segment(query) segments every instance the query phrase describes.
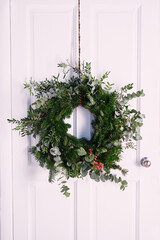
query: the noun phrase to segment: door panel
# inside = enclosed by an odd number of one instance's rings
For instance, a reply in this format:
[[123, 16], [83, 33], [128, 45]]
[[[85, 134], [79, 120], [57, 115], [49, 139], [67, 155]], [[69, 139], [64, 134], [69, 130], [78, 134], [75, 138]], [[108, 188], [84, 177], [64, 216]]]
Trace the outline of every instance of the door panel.
[[[13, 101], [13, 114], [16, 118], [20, 118], [25, 115], [28, 106], [30, 97], [23, 91], [23, 82], [31, 77], [37, 80], [41, 80], [47, 77], [50, 78], [53, 74], [57, 75], [57, 63], [67, 58], [73, 59], [74, 54], [72, 54], [74, 45], [73, 32], [74, 9], [73, 2], [57, 1], [12, 1], [12, 13], [11, 17], [12, 21], [12, 45]], [[14, 181], [14, 218], [15, 224], [14, 233], [15, 239], [37, 239], [41, 240], [45, 239], [49, 240], [54, 239], [74, 239], [74, 182], [70, 184], [71, 189], [73, 193], [70, 199], [65, 199], [62, 194], [59, 194], [59, 188], [58, 184], [48, 184], [48, 171], [39, 167], [33, 159], [28, 158], [27, 152], [29, 144], [33, 140], [27, 138], [21, 139], [15, 131], [13, 134], [13, 150], [14, 171], [13, 175]]]
[[[160, 52], [159, 20], [160, 12], [160, 4], [158, 0], [120, 0], [106, 0], [81, 0], [81, 45], [82, 59], [92, 62], [92, 73], [99, 77], [107, 70], [111, 71], [109, 80], [115, 83], [114, 89], [119, 89], [126, 84], [134, 82], [134, 91], [143, 88], [146, 95], [142, 100], [132, 101], [132, 105], [147, 115], [142, 130], [143, 141], [137, 143], [137, 150], [127, 150], [123, 155], [122, 166], [130, 170], [127, 177], [130, 186], [123, 192], [119, 191], [119, 186], [112, 183], [96, 183], [88, 178], [84, 180], [70, 180], [71, 197], [67, 199], [59, 192], [59, 187], [57, 183], [52, 184], [48, 183], [48, 171], [39, 167], [32, 157], [27, 154], [28, 147], [34, 143], [32, 138], [21, 138], [17, 132], [13, 132], [10, 137], [10, 128], [8, 132], [8, 139], [12, 141], [12, 150], [9, 150], [13, 160], [13, 180], [12, 185], [13, 199], [10, 198], [13, 204], [13, 220], [14, 226], [13, 231], [14, 239], [19, 240], [53, 240], [82, 240], [86, 239], [95, 240], [103, 240], [107, 239], [114, 240], [158, 240], [160, 236], [159, 224], [160, 220], [160, 193], [159, 164], [158, 160], [159, 150], [159, 80], [160, 72], [158, 67]], [[58, 73], [57, 63], [69, 59], [72, 65], [77, 59], [77, 2], [72, 0], [11, 0], [11, 81], [12, 97], [11, 112], [13, 118], [20, 118], [24, 116], [31, 101], [29, 96], [23, 89], [23, 82], [32, 78], [39, 81]], [[68, 121], [73, 125], [69, 132], [75, 136], [89, 138], [92, 130], [90, 125], [92, 118], [89, 112], [78, 106]], [[140, 159], [145, 156], [149, 157], [152, 162], [152, 166], [146, 169], [140, 165]]]

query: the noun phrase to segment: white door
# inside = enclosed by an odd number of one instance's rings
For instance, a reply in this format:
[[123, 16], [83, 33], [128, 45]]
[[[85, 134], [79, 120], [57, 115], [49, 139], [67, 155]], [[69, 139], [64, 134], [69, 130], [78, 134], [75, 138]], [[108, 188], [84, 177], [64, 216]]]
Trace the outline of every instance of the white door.
[[[81, 45], [82, 59], [92, 62], [92, 73], [99, 77], [106, 70], [111, 71], [110, 81], [114, 82], [117, 89], [128, 83], [134, 83], [135, 90], [143, 88], [146, 96], [134, 104], [147, 116], [141, 131], [143, 141], [137, 143], [137, 151], [129, 150], [123, 156], [122, 165], [129, 170], [127, 178], [130, 186], [123, 192], [119, 190], [119, 186], [112, 183], [96, 183], [89, 179], [74, 181], [70, 181], [71, 197], [67, 199], [60, 193], [58, 185], [47, 183], [48, 172], [38, 166], [27, 152], [30, 145], [30, 139], [20, 137], [18, 132], [12, 132], [6, 119], [11, 117], [20, 118], [25, 116], [30, 99], [23, 87], [23, 83], [32, 77], [38, 81], [57, 73], [57, 63], [69, 59], [72, 64], [77, 60], [77, 0], [0, 0], [0, 11], [1, 49], [0, 61], [1, 65], [1, 93], [0, 97], [1, 121], [0, 127], [1, 137], [0, 151], [1, 163], [1, 240], [8, 240], [123, 240], [160, 240], [160, 183], [159, 170], [160, 166], [159, 155], [160, 134], [159, 103], [159, 82], [160, 72], [159, 68], [160, 54], [160, 0], [81, 0]], [[77, 124], [73, 115], [70, 120], [73, 125], [71, 132], [81, 137], [81, 116], [85, 117], [86, 125], [90, 124], [88, 115], [81, 113], [79, 108], [77, 112]], [[148, 157], [152, 164], [150, 168], [141, 167], [140, 162], [141, 157]], [[87, 137], [90, 132], [85, 132]]]

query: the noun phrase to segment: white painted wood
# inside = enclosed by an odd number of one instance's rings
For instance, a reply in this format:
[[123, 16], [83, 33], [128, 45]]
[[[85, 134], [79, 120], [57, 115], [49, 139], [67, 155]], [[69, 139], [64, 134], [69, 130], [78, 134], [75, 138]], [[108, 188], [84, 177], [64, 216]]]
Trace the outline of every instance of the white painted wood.
[[[72, 1], [68, 4], [64, 1], [42, 1], [24, 1], [14, 0], [12, 3], [12, 12], [11, 16], [12, 24], [12, 35], [14, 36], [12, 40], [13, 70], [13, 108], [14, 116], [19, 118], [23, 116], [27, 109], [27, 101], [28, 95], [24, 94], [23, 87], [23, 82], [32, 76], [39, 80], [45, 77], [51, 77], [52, 74], [56, 74], [57, 70], [56, 66], [58, 62], [69, 57], [72, 62], [72, 48], [74, 45], [72, 37], [74, 10]], [[59, 193], [59, 186], [56, 184], [48, 184], [48, 171], [40, 168], [28, 161], [27, 157], [27, 147], [28, 143], [27, 138], [21, 139], [15, 131], [13, 137], [13, 142], [14, 180], [14, 227], [14, 239], [34, 240], [37, 239], [41, 240], [45, 239], [50, 240], [54, 237], [61, 239], [74, 239], [74, 193], [69, 199], [65, 199], [63, 195]], [[73, 193], [74, 183], [70, 183], [71, 190]], [[64, 226], [62, 231], [60, 227]], [[18, 100], [16, 97], [18, 93]]]
[[0, 3], [0, 81], [1, 85], [0, 98], [0, 132], [1, 136], [0, 145], [0, 239], [11, 240], [13, 236], [13, 217], [14, 217], [12, 201], [12, 133], [11, 126], [9, 126], [6, 119], [12, 117], [11, 94], [12, 89], [10, 75], [11, 77], [10, 52], [10, 6], [9, 1], [1, 0]]
[[[95, 73], [99, 76], [106, 70], [111, 70], [110, 80], [116, 82], [116, 88], [121, 86], [129, 82], [133, 82], [136, 89], [143, 88], [146, 93], [146, 97], [137, 102], [137, 107], [146, 114], [146, 118], [144, 128], [142, 129], [143, 141], [137, 145], [137, 153], [130, 151], [125, 153], [123, 159], [123, 165], [129, 169], [128, 179], [130, 184], [124, 194], [118, 193], [116, 187], [109, 184], [96, 185], [97, 190], [95, 204], [95, 208], [97, 222], [96, 235], [95, 239], [105, 239], [105, 236], [109, 236], [109, 239], [158, 239], [160, 235], [158, 224], [160, 220], [159, 215], [154, 212], [159, 210], [159, 205], [155, 204], [160, 200], [157, 190], [159, 187], [159, 174], [155, 172], [158, 171], [159, 167], [158, 159], [159, 159], [159, 110], [159, 69], [157, 64], [159, 61], [159, 22], [158, 18], [159, 14], [159, 1], [129, 1], [92, 1], [92, 5], [89, 1], [85, 1], [84, 5], [84, 9], [89, 9], [86, 13], [84, 18], [85, 24], [85, 31], [89, 32], [90, 39], [84, 39], [83, 46], [88, 45], [87, 52], [84, 52], [85, 58], [91, 58], [92, 65]], [[154, 165], [149, 169], [145, 169], [140, 166], [140, 159], [144, 156], [149, 156]], [[111, 200], [107, 197], [103, 204], [103, 197], [107, 196], [111, 196]], [[153, 131], [152, 123], [157, 132]], [[113, 192], [116, 188], [116, 194]], [[117, 231], [113, 230], [117, 227]], [[90, 44], [87, 44], [89, 40]]]
[[[57, 63], [68, 58], [73, 64], [77, 57], [77, 2], [73, 0], [11, 0], [11, 16], [10, 14], [9, 1], [0, 1], [0, 30], [4, 33], [1, 37], [0, 49], [2, 53], [0, 57], [0, 62], [3, 67], [0, 72], [2, 92], [0, 96], [1, 100], [0, 108], [3, 115], [0, 120], [0, 126], [2, 135], [0, 148], [1, 168], [1, 239], [9, 240], [13, 239], [18, 240], [54, 240], [103, 240], [107, 239], [116, 240], [147, 240], [160, 238], [160, 230], [159, 226], [160, 220], [160, 195], [159, 186], [160, 182], [159, 171], [159, 146], [160, 142], [159, 135], [160, 131], [159, 124], [159, 86], [160, 36], [159, 30], [160, 4], [159, 0], [81, 0], [81, 37], [82, 59], [92, 62], [93, 73], [97, 76], [101, 76], [106, 70], [112, 71], [108, 79], [116, 83], [114, 88], [118, 89], [125, 84], [133, 81], [135, 90], [143, 88], [147, 96], [138, 102], [133, 101], [133, 105], [146, 114], [146, 120], [141, 132], [144, 140], [137, 144], [137, 151], [129, 150], [123, 155], [122, 165], [130, 170], [127, 178], [129, 185], [125, 192], [121, 192], [118, 185], [111, 183], [96, 183], [87, 178], [83, 180], [70, 180], [71, 197], [67, 200], [59, 192], [59, 185], [47, 183], [48, 175], [47, 170], [40, 168], [28, 155], [27, 150], [33, 139], [21, 138], [17, 132], [11, 132], [11, 128], [5, 119], [10, 117], [21, 118], [26, 114], [27, 108], [31, 100], [29, 96], [23, 89], [23, 82], [28, 81], [31, 76], [38, 81], [57, 73]], [[77, 107], [70, 118], [65, 120], [73, 125], [69, 132], [78, 137], [90, 138], [92, 115], [82, 107]], [[140, 159], [148, 155], [153, 165], [148, 170], [140, 166]]]

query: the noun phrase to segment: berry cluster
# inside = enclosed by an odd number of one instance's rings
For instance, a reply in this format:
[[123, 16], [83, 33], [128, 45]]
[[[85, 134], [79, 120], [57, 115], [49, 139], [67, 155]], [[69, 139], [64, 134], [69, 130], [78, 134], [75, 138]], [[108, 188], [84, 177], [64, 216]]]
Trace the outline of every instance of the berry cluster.
[[[102, 163], [98, 163], [97, 160], [97, 156], [95, 156], [94, 161], [94, 166], [93, 166], [95, 170], [98, 170], [103, 171], [103, 167]], [[89, 149], [89, 154], [92, 154], [92, 149]]]
[[103, 167], [102, 163], [97, 163], [99, 162], [93, 161], [95, 162], [94, 167], [95, 170], [98, 170], [103, 171]]
[[89, 149], [89, 154], [92, 154], [92, 149]]

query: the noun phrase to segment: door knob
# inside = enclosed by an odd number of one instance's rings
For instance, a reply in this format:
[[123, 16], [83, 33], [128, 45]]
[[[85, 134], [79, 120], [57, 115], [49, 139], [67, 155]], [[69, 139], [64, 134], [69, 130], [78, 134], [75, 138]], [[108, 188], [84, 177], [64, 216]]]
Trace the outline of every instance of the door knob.
[[141, 160], [141, 164], [142, 166], [147, 168], [151, 166], [151, 162], [147, 157], [143, 157]]

